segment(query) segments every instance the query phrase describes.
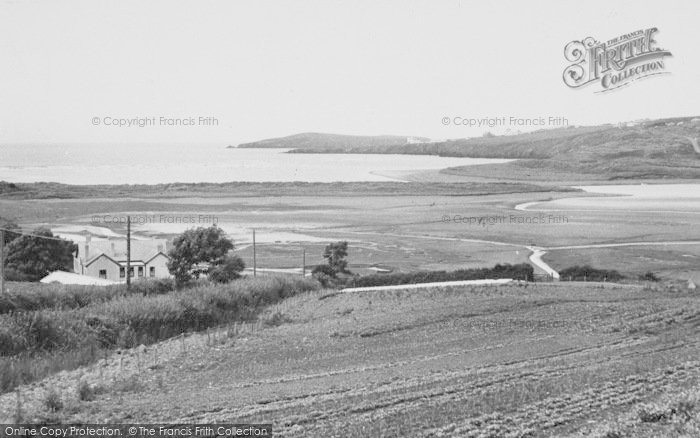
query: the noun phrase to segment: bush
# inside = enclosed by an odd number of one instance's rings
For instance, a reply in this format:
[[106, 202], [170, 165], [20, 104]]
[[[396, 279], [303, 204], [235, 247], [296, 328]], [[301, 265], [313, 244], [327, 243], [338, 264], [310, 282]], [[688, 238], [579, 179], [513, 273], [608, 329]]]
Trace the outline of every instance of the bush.
[[283, 324], [291, 322], [293, 320], [289, 316], [279, 311], [277, 311], [272, 314], [266, 317], [263, 322], [265, 325], [274, 327], [279, 326]]
[[698, 401], [698, 393], [681, 392], [680, 394], [675, 394], [666, 397], [654, 403], [646, 403], [637, 407], [637, 416], [642, 423], [651, 423], [668, 422], [672, 421], [681, 423], [691, 421], [695, 415]]
[[659, 279], [653, 272], [649, 271], [639, 278], [644, 281], [658, 282], [660, 280]]
[[88, 365], [102, 357], [100, 349], [93, 345], [88, 345], [77, 349], [63, 351], [43, 352], [27, 352], [8, 357], [0, 356], [0, 393], [10, 391], [17, 386], [40, 379], [54, 373], [66, 370], [71, 370]]
[[336, 282], [336, 278], [327, 274], [323, 272], [317, 272], [312, 275], [324, 288], [334, 288], [338, 287], [338, 283]]
[[24, 282], [29, 282], [34, 281], [32, 277], [13, 268], [6, 268], [5, 273], [5, 281]]
[[280, 277], [251, 278], [228, 284], [205, 284], [164, 295], [143, 296], [135, 294], [121, 296], [109, 301], [94, 303], [79, 309], [7, 313], [0, 316], [0, 356], [14, 356], [22, 353], [35, 352], [67, 351], [92, 346], [103, 348], [130, 347], [143, 343], [150, 343], [188, 331], [199, 330], [236, 320], [251, 319], [260, 308], [305, 291], [314, 290], [319, 287], [317, 282], [305, 279]]
[[44, 310], [35, 312], [24, 312], [5, 315], [0, 315], [0, 356], [11, 356], [27, 351], [51, 351], [66, 348], [73, 349], [88, 341], [91, 337], [84, 322], [71, 316], [69, 312], [51, 311]]
[[637, 415], [640, 421], [644, 423], [653, 423], [665, 421], [671, 418], [671, 413], [664, 409], [656, 406], [650, 405], [644, 405], [638, 408]]
[[610, 281], [614, 282], [626, 278], [616, 270], [606, 270], [593, 268], [588, 265], [580, 266], [576, 265], [565, 269], [559, 272], [561, 280], [586, 281]]
[[175, 290], [175, 281], [171, 278], [163, 278], [161, 279], [147, 279], [136, 281], [131, 285], [131, 291], [127, 292], [125, 284], [106, 286], [92, 286], [33, 283], [7, 283], [7, 294], [0, 294], [0, 314], [13, 312], [36, 311], [44, 309], [63, 310], [80, 308], [93, 304], [110, 301], [131, 294], [152, 295], [168, 293]]
[[60, 411], [63, 407], [63, 403], [60, 396], [56, 391], [56, 390], [52, 388], [47, 393], [44, 400], [44, 404], [47, 409], [51, 412], [55, 412]]
[[50, 373], [86, 365], [97, 359], [102, 349], [125, 348], [159, 341], [187, 331], [201, 330], [219, 325], [253, 318], [265, 306], [306, 291], [317, 290], [320, 285], [315, 281], [307, 279], [271, 276], [259, 278], [248, 278], [227, 284], [214, 284], [202, 281], [196, 282], [194, 287], [166, 294], [145, 296], [138, 294], [122, 294], [109, 301], [94, 302], [84, 307], [64, 310], [48, 310], [13, 312], [0, 315], [0, 392], [10, 391], [19, 385], [44, 377]]
[[79, 401], [91, 401], [95, 400], [98, 394], [104, 391], [104, 388], [97, 386], [92, 386], [87, 381], [81, 380], [78, 384], [76, 390], [76, 395]]
[[218, 283], [227, 283], [233, 280], [240, 278], [240, 273], [245, 269], [245, 265], [242, 259], [238, 256], [229, 256], [231, 255], [225, 257], [223, 261], [211, 268], [208, 275], [209, 279]]
[[0, 294], [0, 314], [25, 311], [35, 311], [45, 309], [59, 310], [80, 308], [93, 303], [108, 301], [120, 296], [125, 296], [127, 293], [124, 285], [118, 285], [102, 287], [98, 286], [89, 286], [35, 283], [8, 283], [6, 287], [8, 291], [4, 294]]
[[322, 265], [317, 265], [312, 268], [311, 274], [315, 276], [319, 274], [323, 274], [330, 277], [334, 277], [336, 276], [336, 272], [332, 267], [327, 264], [320, 264]]
[[486, 279], [502, 279], [506, 278], [517, 279], [525, 279], [528, 281], [534, 281], [534, 270], [530, 264], [519, 264], [515, 265], [505, 264], [497, 264], [493, 268], [471, 269], [465, 269], [453, 271], [424, 271], [409, 273], [376, 274], [365, 276], [357, 277], [354, 282], [356, 287], [367, 287], [408, 284]]
[[176, 286], [175, 280], [171, 278], [160, 278], [156, 279], [145, 279], [136, 281], [131, 284], [131, 293], [139, 293], [146, 295], [164, 294], [175, 290]]

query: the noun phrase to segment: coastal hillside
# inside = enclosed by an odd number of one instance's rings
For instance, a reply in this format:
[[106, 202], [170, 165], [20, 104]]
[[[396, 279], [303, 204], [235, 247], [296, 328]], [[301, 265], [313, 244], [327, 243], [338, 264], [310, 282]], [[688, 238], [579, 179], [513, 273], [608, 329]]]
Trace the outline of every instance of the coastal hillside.
[[[643, 179], [700, 179], [700, 149], [697, 142], [700, 137], [700, 119], [693, 118], [659, 120], [620, 126], [601, 126], [584, 133], [570, 128], [571, 135], [565, 135], [560, 131], [558, 139], [548, 131], [505, 138], [498, 138], [492, 144], [494, 152], [505, 157], [522, 159], [504, 164], [453, 168], [443, 171], [448, 174], [477, 177], [496, 177], [502, 180], [534, 181], [593, 180], [605, 181]], [[487, 141], [492, 139], [458, 141], [439, 145], [447, 151], [464, 150], [488, 154]]]
[[[319, 133], [301, 133], [285, 137], [262, 140], [238, 145], [241, 148], [275, 148], [298, 149], [323, 152], [323, 151], [342, 152], [356, 148], [371, 148], [399, 147], [411, 144], [418, 144], [424, 142], [429, 142], [428, 138], [421, 137], [401, 136], [365, 136], [330, 134]], [[235, 146], [229, 146], [230, 149]]]
[[605, 180], [628, 179], [700, 178], [700, 117], [680, 117], [620, 124], [561, 128], [514, 135], [459, 139], [436, 142], [407, 142], [405, 137], [378, 137], [340, 136], [328, 134], [304, 134], [244, 144], [239, 147], [289, 147], [292, 153], [408, 154], [485, 158], [509, 158], [519, 160], [510, 163], [452, 168], [442, 172], [456, 175], [526, 180], [544, 179], [557, 180]]

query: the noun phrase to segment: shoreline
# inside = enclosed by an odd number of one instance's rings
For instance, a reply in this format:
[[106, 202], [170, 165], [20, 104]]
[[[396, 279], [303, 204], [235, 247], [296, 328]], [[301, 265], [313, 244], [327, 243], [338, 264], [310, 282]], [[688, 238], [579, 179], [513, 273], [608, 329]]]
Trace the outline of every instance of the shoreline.
[[0, 200], [63, 199], [75, 199], [118, 198], [153, 199], [195, 197], [217, 197], [226, 196], [242, 197], [271, 196], [275, 197], [296, 196], [391, 196], [436, 195], [465, 196], [550, 191], [573, 192], [577, 190], [553, 184], [543, 185], [512, 182], [487, 182], [465, 181], [452, 183], [444, 182], [390, 181], [348, 182], [236, 182], [214, 183], [169, 183], [165, 184], [75, 185], [48, 182], [28, 183], [9, 183], [0, 181]]

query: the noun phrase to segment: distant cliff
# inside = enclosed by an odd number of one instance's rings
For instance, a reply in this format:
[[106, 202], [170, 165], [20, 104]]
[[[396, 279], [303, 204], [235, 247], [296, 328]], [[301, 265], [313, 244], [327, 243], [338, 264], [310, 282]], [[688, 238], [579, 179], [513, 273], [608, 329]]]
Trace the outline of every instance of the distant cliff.
[[275, 138], [246, 143], [238, 145], [239, 148], [271, 148], [300, 149], [311, 152], [338, 151], [357, 148], [381, 148], [395, 146], [400, 146], [428, 142], [429, 138], [406, 136], [391, 136], [387, 135], [379, 136], [363, 136], [315, 133], [302, 133], [285, 137]]
[[238, 147], [257, 148], [285, 148], [298, 153], [401, 154], [485, 158], [508, 158], [521, 160], [503, 164], [483, 166], [469, 166], [451, 169], [445, 173], [484, 177], [512, 177], [520, 180], [541, 179], [564, 180], [572, 178], [610, 180], [615, 179], [700, 178], [700, 117], [679, 117], [617, 124], [550, 129], [515, 135], [483, 137], [432, 142], [424, 138], [392, 136], [353, 136], [312, 133], [307, 133], [243, 144]]

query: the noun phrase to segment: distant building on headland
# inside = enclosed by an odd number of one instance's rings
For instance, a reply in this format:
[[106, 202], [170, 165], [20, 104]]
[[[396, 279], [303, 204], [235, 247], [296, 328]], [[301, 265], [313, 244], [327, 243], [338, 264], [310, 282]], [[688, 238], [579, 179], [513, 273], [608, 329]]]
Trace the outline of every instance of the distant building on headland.
[[425, 143], [429, 142], [429, 140], [425, 138], [417, 137], [407, 137], [406, 140], [406, 144], [414, 144]]
[[[126, 239], [92, 240], [88, 235], [85, 241], [77, 244], [78, 250], [74, 253], [73, 268], [75, 273], [86, 276], [119, 282], [126, 281], [126, 267], [127, 263], [126, 244]], [[130, 277], [139, 279], [150, 278], [165, 278], [170, 276], [167, 266], [169, 259], [167, 255], [167, 240], [163, 239], [136, 240], [131, 238]]]

